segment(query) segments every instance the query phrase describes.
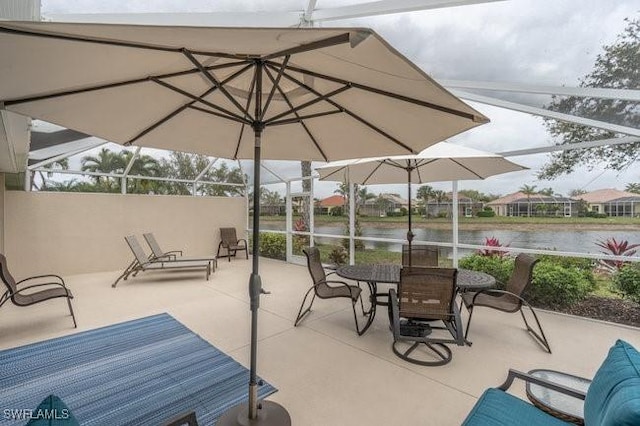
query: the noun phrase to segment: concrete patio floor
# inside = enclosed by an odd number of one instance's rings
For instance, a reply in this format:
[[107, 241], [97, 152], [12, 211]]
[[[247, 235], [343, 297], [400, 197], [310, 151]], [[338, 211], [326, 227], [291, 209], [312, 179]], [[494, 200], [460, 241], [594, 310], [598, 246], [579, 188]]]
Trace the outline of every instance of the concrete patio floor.
[[[294, 424], [307, 426], [346, 425], [459, 425], [484, 389], [501, 384], [509, 367], [527, 371], [534, 368], [551, 368], [586, 377], [592, 377], [615, 339], [621, 338], [640, 348], [640, 329], [540, 311], [540, 318], [553, 350], [551, 356], [543, 351], [526, 332], [518, 315], [477, 308], [469, 338], [474, 342], [471, 347], [452, 346], [454, 360], [444, 367], [423, 367], [407, 363], [393, 355], [386, 311], [379, 311], [373, 326], [361, 338], [355, 333], [350, 303], [345, 300], [316, 300], [313, 310], [300, 327], [294, 328], [293, 321], [310, 280], [306, 267], [262, 258], [261, 271], [264, 287], [273, 293], [263, 297], [259, 321], [258, 374], [280, 390], [269, 399], [282, 403], [289, 411]], [[74, 329], [64, 300], [60, 299], [25, 308], [7, 304], [0, 309], [0, 349], [5, 349], [166, 311], [215, 346], [248, 366], [250, 317], [247, 290], [250, 261], [223, 259], [209, 281], [205, 281], [202, 273], [147, 273], [119, 284], [115, 290], [111, 286], [119, 271], [64, 277], [75, 296], [74, 304], [79, 328]], [[524, 386], [518, 383], [513, 392], [522, 395]]]

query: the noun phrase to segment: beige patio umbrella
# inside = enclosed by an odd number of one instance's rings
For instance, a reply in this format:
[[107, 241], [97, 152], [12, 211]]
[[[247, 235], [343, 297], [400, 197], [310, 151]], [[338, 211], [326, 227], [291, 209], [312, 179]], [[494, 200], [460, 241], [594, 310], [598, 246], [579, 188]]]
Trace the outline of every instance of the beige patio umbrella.
[[[516, 171], [529, 169], [512, 162], [499, 155], [445, 142], [440, 142], [425, 149], [416, 155], [383, 157], [336, 161], [315, 169], [320, 175], [320, 180], [335, 181], [346, 181], [363, 185], [374, 184], [391, 184], [408, 183], [408, 205], [409, 209], [407, 238], [410, 249], [413, 240], [411, 212], [411, 186], [414, 175], [417, 183], [443, 181], [484, 179], [491, 176]], [[411, 250], [409, 250], [409, 262], [411, 265]]]
[[[415, 154], [427, 146], [488, 121], [485, 117], [449, 93], [371, 30], [358, 28], [321, 29], [223, 28], [13, 22], [0, 22], [0, 107], [115, 142], [231, 158], [253, 158], [256, 166], [262, 159], [329, 161], [378, 155]], [[249, 286], [252, 316], [249, 404], [230, 413], [222, 419], [224, 424], [287, 424], [288, 415], [282, 406], [266, 401], [258, 406], [256, 366], [257, 354], [257, 319], [261, 285], [258, 271], [259, 191], [254, 191], [253, 269]], [[260, 187], [259, 167], [254, 168], [254, 188]]]

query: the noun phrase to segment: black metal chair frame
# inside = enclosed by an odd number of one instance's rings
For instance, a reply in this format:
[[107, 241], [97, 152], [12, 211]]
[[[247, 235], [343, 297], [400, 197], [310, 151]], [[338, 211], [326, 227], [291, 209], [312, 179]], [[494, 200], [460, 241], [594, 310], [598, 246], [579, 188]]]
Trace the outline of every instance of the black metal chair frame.
[[[512, 313], [519, 311], [524, 322], [527, 330], [538, 344], [539, 344], [550, 354], [552, 353], [551, 349], [540, 322], [536, 313], [532, 306], [522, 297], [512, 292], [506, 290], [492, 289], [485, 289], [477, 292], [474, 296], [470, 305], [465, 305], [469, 313], [465, 334], [465, 339], [467, 338], [469, 331], [476, 299], [479, 295], [484, 294], [499, 296], [500, 295], [509, 295], [515, 298], [519, 301], [517, 309], [511, 310], [503, 310], [501, 309], [483, 305], [479, 305], [479, 307], [486, 307], [503, 311], [504, 312]], [[539, 333], [532, 328], [527, 319], [522, 308], [523, 306], [528, 307], [538, 327]], [[535, 260], [529, 272], [528, 282], [527, 286], [531, 283], [533, 269], [538, 260]]]
[[[355, 324], [358, 335], [363, 335], [367, 328], [361, 328], [358, 321], [356, 309], [356, 305], [359, 298], [363, 316], [367, 315], [362, 299], [361, 292], [354, 298], [353, 292], [355, 288], [359, 288], [359, 286], [352, 286], [343, 281], [331, 280], [326, 280], [326, 276], [325, 279], [313, 284], [306, 292], [294, 323], [294, 327], [298, 326], [306, 315], [311, 312], [312, 306], [315, 300], [316, 296], [321, 299], [342, 298], [350, 298], [352, 303], [352, 307]], [[318, 286], [327, 285], [329, 284], [337, 284], [346, 287], [349, 293], [349, 296], [339, 296], [323, 297], [317, 293]], [[307, 258], [307, 266], [310, 274], [313, 280], [313, 275], [311, 269], [309, 254], [307, 249], [302, 249]], [[303, 310], [308, 297], [313, 290], [313, 294], [309, 306]]]
[[[62, 277], [52, 274], [41, 275], [29, 277], [15, 282], [16, 288], [22, 284], [32, 280], [48, 278], [47, 279], [53, 278], [60, 281], [52, 281], [28, 285], [13, 291], [7, 282], [8, 278], [4, 276], [3, 268], [0, 266], [0, 276], [8, 289], [0, 297], [0, 307], [10, 300], [11, 300], [14, 305], [22, 307], [28, 306], [56, 298], [62, 297], [66, 298], [70, 313], [72, 317], [74, 325], [74, 328], [77, 328], [77, 324], [74, 312], [72, 307], [71, 300], [73, 296], [71, 292], [67, 287]], [[31, 303], [23, 304], [16, 301], [15, 296], [25, 291], [47, 286], [57, 286], [64, 289], [65, 293], [57, 295]], [[7, 268], [6, 259], [3, 258], [4, 268]], [[41, 291], [47, 291], [45, 289]]]
[[[452, 358], [452, 350], [445, 344], [455, 344], [459, 346], [471, 345], [463, 335], [462, 323], [458, 306], [455, 300], [457, 293], [455, 279], [457, 271], [454, 275], [452, 298], [451, 302], [451, 320], [407, 319], [403, 324], [399, 314], [400, 310], [398, 296], [395, 289], [389, 289], [389, 317], [393, 336], [392, 351], [400, 358], [414, 364], [426, 366], [441, 366], [450, 362]], [[434, 361], [424, 361], [410, 356], [422, 343], [441, 359]], [[452, 339], [428, 337], [433, 330], [446, 330], [452, 335]], [[402, 342], [414, 342], [409, 348], [403, 351], [399, 349], [397, 345]], [[436, 326], [429, 324], [435, 321], [442, 321], [445, 326]], [[424, 268], [428, 269], [438, 269], [436, 268]]]
[[[216, 257], [217, 258], [227, 257], [230, 263], [232, 257], [236, 257], [237, 251], [245, 251], [246, 259], [248, 259], [248, 245], [246, 239], [237, 239], [236, 235], [235, 245], [234, 243], [235, 248], [231, 249], [231, 245], [227, 242], [226, 244], [223, 237], [222, 239], [223, 234], [222, 230], [227, 228], [221, 228], [221, 240], [218, 246]], [[227, 255], [220, 255], [221, 248], [227, 249]], [[243, 246], [238, 245], [242, 241]], [[235, 228], [228, 228], [229, 229], [234, 229], [235, 234]]]

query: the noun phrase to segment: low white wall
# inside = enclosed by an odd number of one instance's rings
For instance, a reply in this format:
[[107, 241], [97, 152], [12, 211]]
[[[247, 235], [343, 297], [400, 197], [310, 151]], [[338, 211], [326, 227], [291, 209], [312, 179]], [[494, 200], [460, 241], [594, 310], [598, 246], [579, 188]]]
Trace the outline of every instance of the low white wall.
[[5, 191], [4, 247], [11, 273], [18, 279], [43, 273], [53, 273], [64, 275], [124, 269], [133, 257], [124, 239], [128, 235], [135, 234], [146, 251], [150, 252], [141, 234], [152, 231], [163, 250], [183, 250], [186, 255], [214, 255], [219, 243], [219, 227], [236, 227], [239, 238], [245, 238], [243, 231], [246, 227], [246, 200], [242, 197], [204, 197], [39, 192]]

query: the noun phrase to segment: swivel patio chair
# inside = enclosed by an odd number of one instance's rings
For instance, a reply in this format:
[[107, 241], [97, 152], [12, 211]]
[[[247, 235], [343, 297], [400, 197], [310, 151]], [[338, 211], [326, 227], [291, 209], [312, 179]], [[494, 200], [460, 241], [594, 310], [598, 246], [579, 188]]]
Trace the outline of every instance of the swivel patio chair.
[[[74, 325], [77, 329], [77, 325], [71, 302], [73, 296], [71, 292], [67, 287], [63, 279], [57, 275], [42, 275], [30, 277], [16, 282], [8, 269], [7, 262], [5, 256], [0, 253], [0, 278], [4, 283], [7, 289], [0, 297], [0, 307], [10, 299], [15, 306], [24, 307], [56, 298], [66, 298], [67, 302]], [[38, 290], [32, 291], [37, 288]], [[32, 282], [32, 284], [27, 283]]]
[[[389, 313], [394, 342], [392, 346], [393, 352], [402, 359], [415, 364], [426, 366], [440, 366], [449, 363], [452, 358], [452, 351], [446, 344], [465, 345], [459, 309], [455, 302], [457, 270], [448, 268], [404, 267], [401, 272], [398, 290], [393, 289], [389, 290]], [[436, 330], [443, 330], [451, 334], [451, 338], [431, 335]], [[433, 321], [442, 321], [443, 325], [434, 326]]]
[[[527, 330], [538, 343], [549, 353], [551, 353], [550, 345], [547, 340], [536, 313], [532, 306], [521, 296], [531, 283], [533, 270], [538, 260], [527, 254], [522, 253], [516, 256], [514, 270], [506, 286], [505, 290], [493, 289], [488, 289], [477, 292], [469, 292], [462, 294], [462, 300], [469, 313], [465, 335], [465, 339], [468, 334], [473, 313], [475, 307], [487, 307], [509, 313], [520, 312], [525, 324]], [[523, 306], [529, 309], [536, 323], [539, 333], [532, 328], [527, 320], [523, 310]]]
[[[310, 312], [316, 296], [321, 299], [342, 298], [348, 298], [351, 300], [355, 324], [358, 335], [362, 335], [364, 331], [359, 325], [356, 310], [356, 305], [359, 299], [363, 315], [365, 313], [361, 295], [362, 291], [360, 287], [347, 284], [346, 282], [333, 280], [327, 280], [325, 272], [320, 259], [320, 253], [317, 247], [304, 248], [303, 251], [307, 258], [307, 266], [313, 282], [312, 287], [306, 292], [296, 318], [294, 326], [298, 326], [306, 315]], [[313, 293], [311, 301], [308, 307], [303, 311], [308, 296]]]
[[[405, 266], [428, 267], [438, 267], [438, 249], [437, 247], [422, 245], [412, 245], [410, 250], [408, 244], [403, 244], [402, 249], [402, 265]], [[409, 262], [409, 258], [411, 258], [411, 263]]]
[[126, 281], [131, 276], [135, 276], [140, 272], [154, 270], [167, 270], [188, 269], [192, 270], [205, 269], [206, 277], [208, 281], [213, 267], [211, 260], [201, 260], [179, 261], [164, 259], [155, 259], [146, 255], [135, 236], [131, 235], [124, 238], [134, 256], [134, 259], [112, 285], [114, 289], [121, 279]]
[[[219, 244], [216, 257], [218, 258], [223, 257], [228, 257], [230, 262], [232, 256], [235, 257], [238, 251], [245, 251], [246, 259], [248, 259], [248, 247], [246, 239], [238, 239], [236, 233], [236, 228], [220, 228], [220, 236], [221, 240]], [[226, 249], [228, 255], [222, 256], [220, 255], [220, 251], [222, 248]]]
[[183, 256], [183, 250], [163, 251], [156, 239], [153, 233], [145, 233], [143, 236], [152, 252], [149, 256], [149, 260], [165, 260], [181, 262], [204, 261], [212, 262], [212, 272], [215, 272], [217, 265], [217, 261], [216, 256]]

